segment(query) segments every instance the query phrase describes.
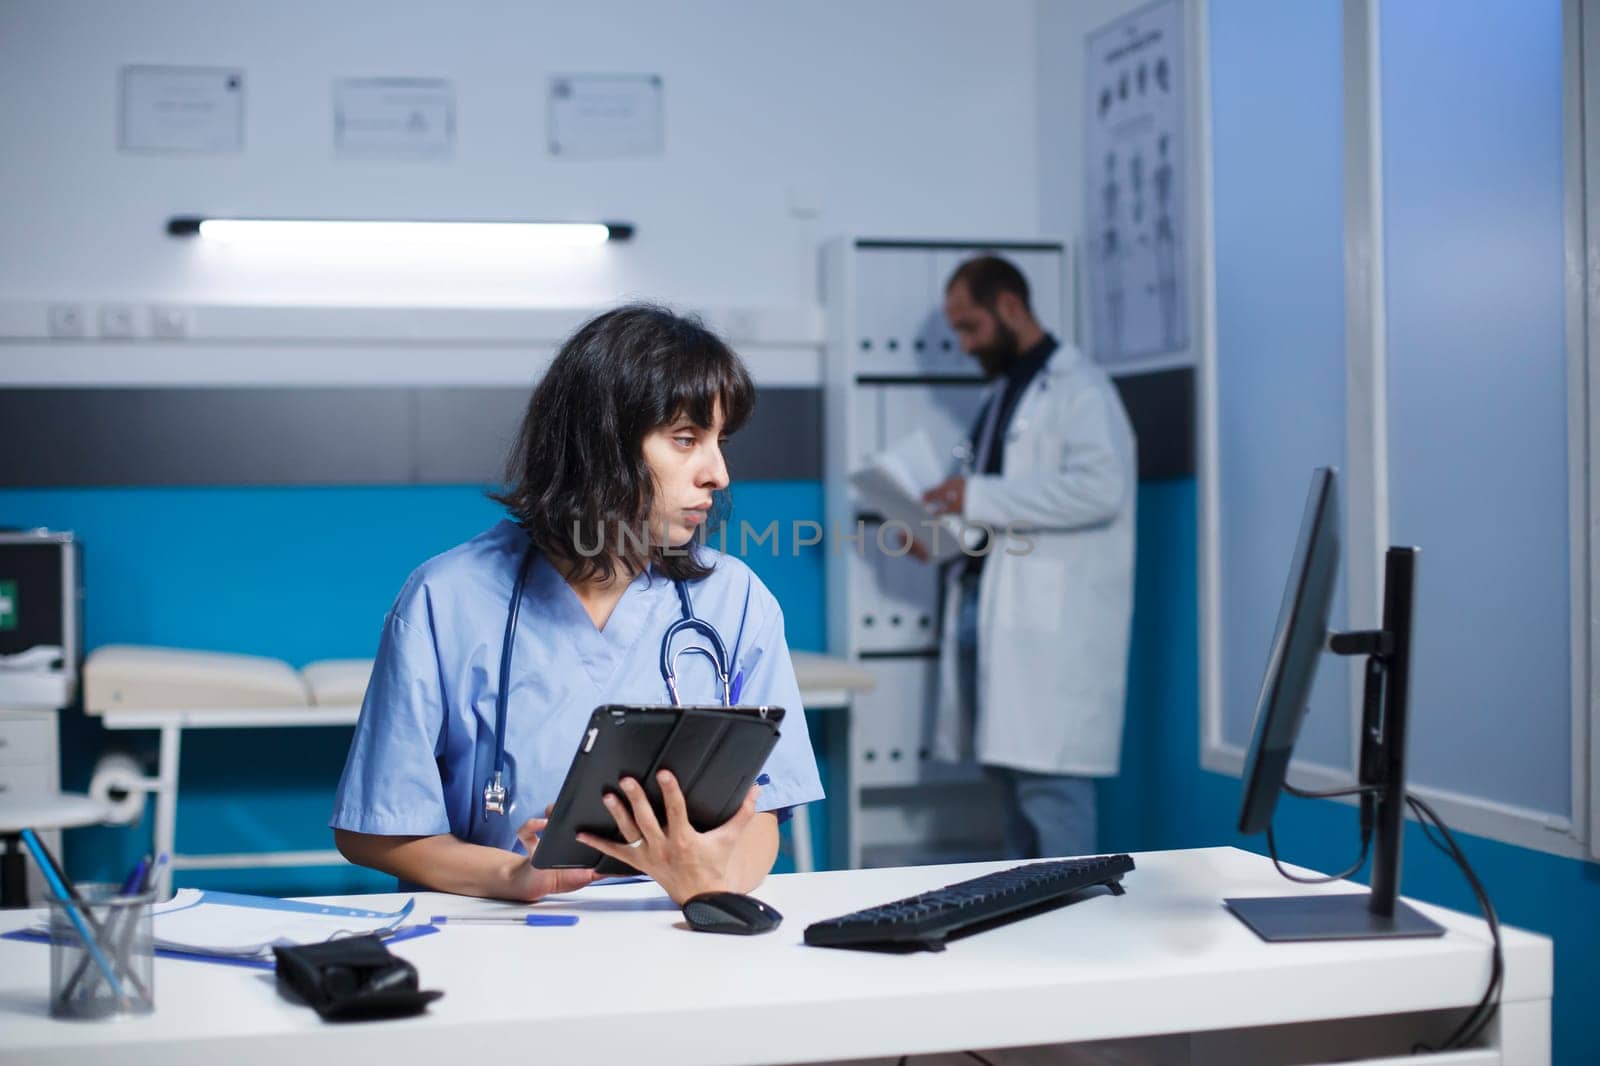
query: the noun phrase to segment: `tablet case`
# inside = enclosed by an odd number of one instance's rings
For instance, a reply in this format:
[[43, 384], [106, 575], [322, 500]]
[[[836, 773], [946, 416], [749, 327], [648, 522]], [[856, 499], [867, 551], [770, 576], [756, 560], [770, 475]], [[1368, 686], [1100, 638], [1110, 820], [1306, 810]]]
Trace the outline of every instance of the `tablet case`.
[[630, 875], [638, 871], [576, 841], [579, 831], [621, 842], [621, 835], [601, 799], [608, 792], [617, 793], [621, 777], [632, 776], [642, 784], [660, 822], [666, 822], [656, 774], [662, 768], [674, 773], [684, 793], [690, 823], [701, 832], [717, 827], [733, 816], [778, 739], [784, 709], [776, 707], [666, 706], [605, 705], [593, 711], [532, 860], [537, 868], [592, 868], [605, 875]]
[[277, 982], [281, 991], [286, 990], [315, 1010], [326, 1021], [348, 1021], [409, 1016], [422, 1012], [429, 1003], [443, 995], [442, 991], [420, 990], [415, 965], [392, 954], [379, 937], [370, 934], [314, 944], [274, 946]]

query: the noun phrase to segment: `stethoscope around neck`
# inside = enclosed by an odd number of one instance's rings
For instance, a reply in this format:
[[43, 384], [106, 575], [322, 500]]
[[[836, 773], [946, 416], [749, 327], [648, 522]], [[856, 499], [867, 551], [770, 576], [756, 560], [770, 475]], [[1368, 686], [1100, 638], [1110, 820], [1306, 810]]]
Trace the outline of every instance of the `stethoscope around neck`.
[[[678, 657], [685, 653], [698, 653], [711, 660], [721, 685], [723, 706], [732, 706], [729, 660], [724, 643], [713, 625], [695, 615], [687, 585], [682, 579], [673, 579], [683, 615], [666, 628], [660, 647], [660, 670], [673, 706], [682, 706], [677, 684], [676, 665]], [[513, 644], [526, 582], [536, 551], [531, 545], [524, 553], [514, 584], [508, 609], [500, 662], [499, 683], [496, 695], [495, 731], [495, 761], [492, 779], [484, 790], [484, 816], [506, 814], [508, 795], [503, 780], [506, 745], [506, 720]], [[685, 632], [697, 632], [707, 639], [711, 646], [691, 642], [673, 652], [673, 640]]]

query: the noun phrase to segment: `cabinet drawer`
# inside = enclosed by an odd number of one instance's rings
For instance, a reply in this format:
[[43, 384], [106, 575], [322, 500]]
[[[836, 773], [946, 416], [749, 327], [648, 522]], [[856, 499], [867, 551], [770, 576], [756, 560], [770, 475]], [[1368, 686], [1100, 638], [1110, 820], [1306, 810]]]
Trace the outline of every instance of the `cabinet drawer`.
[[51, 763], [39, 763], [0, 765], [0, 796], [5, 796], [29, 793], [43, 793], [57, 791], [55, 768]]
[[53, 715], [20, 717], [0, 716], [0, 766], [27, 763], [54, 763], [57, 758], [56, 722]]

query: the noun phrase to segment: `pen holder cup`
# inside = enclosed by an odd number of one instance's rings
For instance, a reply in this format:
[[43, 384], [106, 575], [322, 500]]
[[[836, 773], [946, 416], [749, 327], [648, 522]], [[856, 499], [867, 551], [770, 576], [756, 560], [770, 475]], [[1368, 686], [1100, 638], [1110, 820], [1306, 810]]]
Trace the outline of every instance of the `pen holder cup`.
[[[114, 884], [79, 884], [80, 901], [69, 903], [50, 899], [49, 918], [51, 949], [49, 1014], [55, 1018], [113, 1019], [153, 1012], [153, 892], [124, 896]], [[89, 942], [84, 941], [83, 928], [89, 932]]]

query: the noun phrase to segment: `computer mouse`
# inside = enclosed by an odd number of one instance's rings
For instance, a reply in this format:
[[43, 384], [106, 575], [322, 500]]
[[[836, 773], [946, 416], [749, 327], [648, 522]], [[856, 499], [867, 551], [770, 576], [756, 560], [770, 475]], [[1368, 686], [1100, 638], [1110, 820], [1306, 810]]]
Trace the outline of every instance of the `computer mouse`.
[[682, 911], [690, 927], [697, 931], [748, 935], [766, 932], [776, 928], [782, 922], [782, 915], [771, 906], [751, 896], [733, 892], [718, 891], [698, 894], [684, 902]]

